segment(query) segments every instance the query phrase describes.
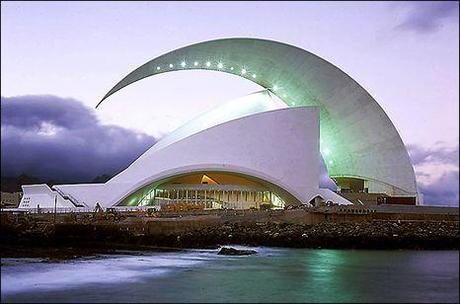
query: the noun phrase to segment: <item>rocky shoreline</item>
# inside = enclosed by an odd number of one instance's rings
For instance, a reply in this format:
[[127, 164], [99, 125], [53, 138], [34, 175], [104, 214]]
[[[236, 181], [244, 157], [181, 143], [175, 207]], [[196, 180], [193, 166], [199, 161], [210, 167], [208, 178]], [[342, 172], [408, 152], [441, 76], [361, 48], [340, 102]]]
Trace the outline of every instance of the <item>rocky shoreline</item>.
[[459, 224], [454, 222], [398, 222], [384, 221], [380, 222], [340, 223], [325, 222], [314, 225], [310, 225], [279, 223], [258, 223], [250, 224], [230, 223], [216, 227], [207, 227], [177, 235], [173, 234], [149, 240], [157, 245], [165, 245], [184, 248], [204, 247], [216, 245], [237, 244], [252, 246], [260, 246], [304, 248], [355, 249], [459, 249]]
[[119, 250], [178, 250], [186, 248], [217, 248], [221, 246], [236, 244], [240, 245], [300, 248], [357, 249], [405, 249], [428, 250], [459, 249], [459, 223], [452, 221], [400, 221], [365, 221], [363, 222], [324, 222], [313, 225], [297, 224], [282, 222], [257, 222], [253, 223], [227, 222], [179, 231], [153, 233], [139, 233], [139, 230], [127, 230], [116, 223], [101, 225], [96, 223], [84, 224], [49, 224], [33, 228], [22, 225], [6, 224], [2, 223], [1, 244], [1, 257], [33, 257], [70, 258], [101, 253], [115, 253]]

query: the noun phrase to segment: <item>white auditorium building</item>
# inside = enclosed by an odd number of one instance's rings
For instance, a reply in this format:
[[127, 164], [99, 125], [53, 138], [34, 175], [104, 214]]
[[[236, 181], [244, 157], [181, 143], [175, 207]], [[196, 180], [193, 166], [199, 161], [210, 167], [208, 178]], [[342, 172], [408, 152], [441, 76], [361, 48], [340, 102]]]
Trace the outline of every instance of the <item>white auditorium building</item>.
[[[302, 49], [275, 41], [247, 38], [230, 38], [203, 42], [177, 49], [153, 59], [130, 73], [111, 89], [98, 105], [119, 90], [144, 78], [167, 72], [197, 69], [229, 73], [261, 85], [261, 91], [222, 104], [212, 110], [193, 119], [161, 139], [124, 170], [105, 183], [89, 184], [55, 185], [51, 188], [44, 184], [22, 186], [24, 194], [18, 208], [31, 209], [87, 210], [97, 208], [160, 208], [174, 204], [196, 205], [203, 209], [217, 209], [282, 208], [288, 205], [313, 205], [321, 201], [343, 204], [351, 204], [341, 193], [353, 192], [383, 194], [390, 197], [410, 197], [419, 205], [423, 200], [417, 190], [415, 176], [407, 151], [396, 129], [384, 111], [367, 91], [341, 70], [323, 59]], [[330, 177], [337, 185], [338, 192], [320, 188], [320, 166], [322, 159]]]

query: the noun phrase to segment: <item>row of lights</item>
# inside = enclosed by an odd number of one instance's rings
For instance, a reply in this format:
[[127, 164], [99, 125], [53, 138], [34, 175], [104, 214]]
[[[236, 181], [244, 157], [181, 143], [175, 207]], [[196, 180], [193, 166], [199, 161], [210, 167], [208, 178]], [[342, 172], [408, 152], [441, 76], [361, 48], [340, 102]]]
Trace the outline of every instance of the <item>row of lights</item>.
[[[217, 65], [218, 70], [219, 69], [223, 69], [224, 68], [223, 63], [219, 62]], [[242, 68], [241, 71], [241, 75], [245, 75], [247, 72], [248, 71], [244, 68]], [[182, 61], [180, 65], [181, 65], [182, 68], [185, 68], [187, 65], [185, 61]], [[212, 62], [208, 61], [205, 63], [206, 67], [210, 67]], [[196, 61], [194, 62], [194, 66], [198, 66], [200, 62]], [[256, 74], [252, 74], [252, 78], [256, 78], [257, 76]], [[233, 65], [230, 69], [232, 72], [234, 69]], [[170, 63], [170, 68], [172, 68], [171, 65]], [[158, 67], [157, 68], [158, 70]]]
[[[240, 70], [241, 75], [245, 75], [248, 73], [247, 69], [243, 68]], [[274, 85], [271, 90], [276, 93], [279, 89], [278, 85]], [[218, 70], [219, 69], [223, 69], [224, 67], [223, 63], [219, 62], [217, 65]], [[184, 68], [188, 65], [187, 64], [184, 60], [180, 64], [181, 67]], [[211, 67], [211, 62], [208, 60], [205, 64], [207, 68]], [[195, 67], [199, 65], [199, 61], [194, 61], [193, 64]], [[257, 76], [254, 72], [251, 76], [254, 80]], [[174, 68], [174, 64], [170, 63], [172, 64], [169, 64], [169, 68], [172, 69]], [[160, 71], [161, 70], [161, 66], [157, 66], [155, 70]], [[285, 98], [288, 96], [284, 93], [281, 97]], [[232, 65], [230, 68], [231, 72], [232, 70], [233, 72], [234, 68]], [[295, 105], [295, 101], [291, 104]]]

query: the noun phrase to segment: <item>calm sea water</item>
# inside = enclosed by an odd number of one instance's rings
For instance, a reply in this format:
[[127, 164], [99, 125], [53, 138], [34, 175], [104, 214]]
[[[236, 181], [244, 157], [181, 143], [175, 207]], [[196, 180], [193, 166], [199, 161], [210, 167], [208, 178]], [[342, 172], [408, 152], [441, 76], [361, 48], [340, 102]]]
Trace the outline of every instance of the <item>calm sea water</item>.
[[[237, 257], [217, 256], [217, 250], [196, 250], [168, 253], [127, 253], [123, 255], [108, 255], [62, 262], [42, 262], [36, 259], [2, 259], [1, 280], [1, 302], [289, 302], [459, 302], [459, 251], [382, 251], [303, 249], [284, 249], [257, 247], [258, 254], [254, 256]], [[241, 249], [249, 247], [234, 246]]]

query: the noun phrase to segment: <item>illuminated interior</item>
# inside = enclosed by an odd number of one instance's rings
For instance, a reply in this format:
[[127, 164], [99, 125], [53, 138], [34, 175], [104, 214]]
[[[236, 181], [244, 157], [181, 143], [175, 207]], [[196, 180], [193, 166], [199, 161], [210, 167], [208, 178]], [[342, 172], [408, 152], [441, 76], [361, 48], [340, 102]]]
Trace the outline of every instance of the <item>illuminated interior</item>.
[[229, 209], [282, 209], [286, 204], [285, 200], [291, 201], [294, 199], [282, 190], [273, 185], [259, 179], [228, 172], [199, 172], [170, 178], [145, 186], [129, 196], [118, 205], [123, 206], [161, 206], [162, 210], [175, 210], [180, 208], [190, 210]]
[[357, 178], [345, 177], [335, 177], [334, 179], [335, 183], [339, 186], [340, 190], [340, 192], [345, 193], [361, 193], [363, 192], [368, 193], [368, 188], [364, 186], [366, 185], [365, 180]]

